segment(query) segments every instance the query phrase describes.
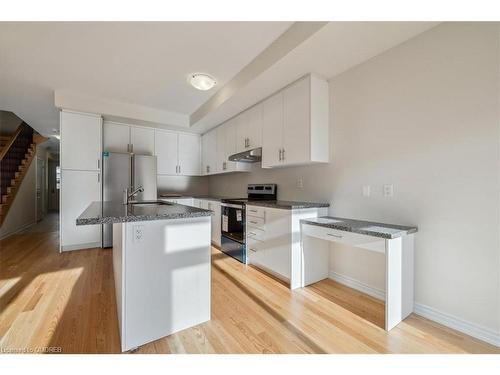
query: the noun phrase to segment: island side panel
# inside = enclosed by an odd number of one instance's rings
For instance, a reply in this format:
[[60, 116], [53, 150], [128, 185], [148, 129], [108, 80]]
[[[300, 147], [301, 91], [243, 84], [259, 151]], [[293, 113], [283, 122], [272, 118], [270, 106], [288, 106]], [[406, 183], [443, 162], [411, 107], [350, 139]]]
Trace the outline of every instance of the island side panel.
[[123, 255], [123, 249], [124, 225], [121, 223], [113, 224], [113, 273], [115, 285], [115, 291], [117, 312], [122, 350], [124, 350], [125, 342], [124, 333], [124, 317], [123, 290], [124, 286], [123, 273], [123, 264], [124, 260]]
[[125, 223], [125, 305], [126, 325], [125, 329], [126, 345], [124, 350], [128, 350], [198, 324], [210, 320], [210, 294], [211, 218], [207, 216], [187, 219], [145, 221]]

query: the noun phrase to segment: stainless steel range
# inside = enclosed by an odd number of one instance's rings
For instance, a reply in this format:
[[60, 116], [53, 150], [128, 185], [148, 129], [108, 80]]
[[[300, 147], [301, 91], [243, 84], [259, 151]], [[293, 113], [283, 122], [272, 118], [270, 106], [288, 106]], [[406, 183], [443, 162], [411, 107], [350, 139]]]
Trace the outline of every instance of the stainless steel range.
[[246, 204], [257, 201], [276, 201], [277, 197], [277, 184], [250, 184], [247, 188], [247, 198], [227, 199], [222, 200], [221, 205], [221, 226], [222, 230], [221, 237], [221, 251], [243, 263], [247, 264], [246, 229]]

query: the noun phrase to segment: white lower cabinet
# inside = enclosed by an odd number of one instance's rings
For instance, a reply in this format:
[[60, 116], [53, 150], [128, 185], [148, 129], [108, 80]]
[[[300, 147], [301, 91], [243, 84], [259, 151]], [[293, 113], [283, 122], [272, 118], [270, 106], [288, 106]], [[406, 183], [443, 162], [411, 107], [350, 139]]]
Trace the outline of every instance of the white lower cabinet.
[[101, 201], [101, 193], [100, 172], [90, 171], [62, 170], [61, 175], [61, 204], [60, 221], [61, 219], [60, 245], [62, 251], [97, 247], [101, 245], [101, 225], [94, 225], [76, 226], [76, 218], [89, 206], [92, 201]]
[[211, 235], [213, 244], [219, 247], [221, 246], [221, 206], [220, 202], [211, 200], [200, 199], [200, 208], [213, 211], [214, 214], [210, 217], [212, 218], [211, 223]]
[[328, 210], [324, 208], [295, 209], [291, 210], [246, 205], [247, 240], [248, 256], [250, 263], [290, 283], [292, 289], [300, 286], [301, 279], [300, 238], [300, 220], [326, 215]]

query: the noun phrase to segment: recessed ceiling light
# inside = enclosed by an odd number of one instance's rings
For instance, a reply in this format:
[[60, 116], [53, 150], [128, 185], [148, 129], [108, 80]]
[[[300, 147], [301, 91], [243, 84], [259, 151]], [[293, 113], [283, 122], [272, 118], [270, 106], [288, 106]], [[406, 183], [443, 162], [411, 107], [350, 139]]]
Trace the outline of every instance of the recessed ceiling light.
[[207, 74], [201, 73], [194, 73], [189, 76], [188, 81], [193, 87], [199, 90], [205, 91], [209, 90], [215, 86], [216, 85], [216, 81], [214, 78]]

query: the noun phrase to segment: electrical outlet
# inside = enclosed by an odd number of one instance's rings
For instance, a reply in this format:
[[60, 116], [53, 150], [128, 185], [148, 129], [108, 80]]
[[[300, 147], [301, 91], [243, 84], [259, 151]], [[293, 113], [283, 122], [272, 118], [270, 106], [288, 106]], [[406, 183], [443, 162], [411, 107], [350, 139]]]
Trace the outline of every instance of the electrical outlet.
[[143, 241], [144, 235], [144, 226], [142, 225], [134, 225], [133, 230], [134, 238], [134, 242], [139, 243]]
[[369, 197], [371, 193], [370, 185], [364, 185], [362, 188], [362, 193], [363, 197]]
[[303, 181], [302, 177], [299, 177], [297, 180], [297, 188], [302, 189], [303, 187]]
[[383, 196], [387, 198], [390, 198], [394, 196], [394, 188], [392, 184], [387, 184], [383, 185]]

